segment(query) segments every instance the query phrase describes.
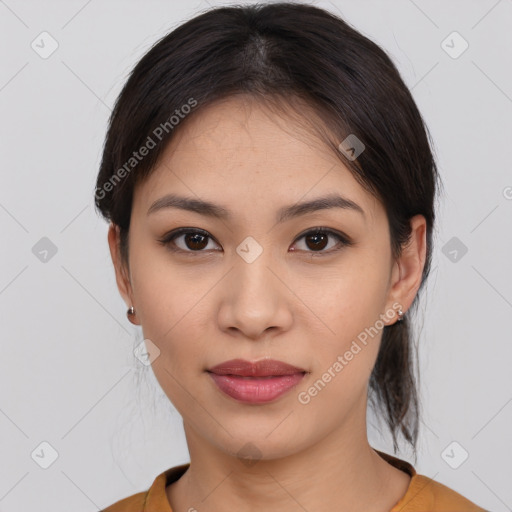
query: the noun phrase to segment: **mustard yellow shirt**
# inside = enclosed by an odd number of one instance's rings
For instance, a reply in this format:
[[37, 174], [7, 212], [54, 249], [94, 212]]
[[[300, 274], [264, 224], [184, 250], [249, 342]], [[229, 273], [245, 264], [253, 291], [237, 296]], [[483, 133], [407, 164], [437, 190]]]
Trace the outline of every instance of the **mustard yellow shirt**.
[[[411, 480], [405, 495], [394, 505], [390, 512], [488, 512], [448, 487], [423, 475], [418, 475], [410, 463], [375, 449], [378, 454], [395, 467], [405, 472], [411, 476]], [[181, 477], [189, 467], [189, 463], [168, 469], [157, 476], [149, 489], [118, 501], [102, 511], [104, 512], [172, 512], [165, 490], [167, 486]]]

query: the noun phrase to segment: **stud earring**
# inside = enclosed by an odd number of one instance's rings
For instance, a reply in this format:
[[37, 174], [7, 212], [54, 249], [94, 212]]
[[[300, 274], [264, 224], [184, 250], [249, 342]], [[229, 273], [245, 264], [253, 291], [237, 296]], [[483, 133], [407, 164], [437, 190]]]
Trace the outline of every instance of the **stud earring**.
[[127, 310], [127, 313], [126, 313], [129, 320], [132, 321], [132, 318], [135, 314], [135, 310], [133, 306], [129, 306], [131, 307]]
[[398, 316], [397, 322], [401, 322], [403, 320], [403, 316], [404, 314], [402, 310], [400, 309], [399, 309], [397, 314]]

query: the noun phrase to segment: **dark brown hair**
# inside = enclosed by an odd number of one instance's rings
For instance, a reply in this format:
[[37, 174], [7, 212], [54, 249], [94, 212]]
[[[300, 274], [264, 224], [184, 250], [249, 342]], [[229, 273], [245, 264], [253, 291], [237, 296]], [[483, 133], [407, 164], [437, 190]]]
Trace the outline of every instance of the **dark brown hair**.
[[[95, 204], [105, 219], [119, 226], [123, 260], [128, 264], [128, 236], [134, 187], [149, 176], [174, 133], [205, 106], [237, 94], [247, 94], [267, 105], [288, 104], [301, 116], [296, 99], [309, 105], [317, 115], [316, 125], [325, 142], [349, 169], [357, 181], [383, 204], [388, 217], [392, 255], [397, 258], [411, 235], [410, 218], [419, 213], [427, 220], [427, 254], [420, 290], [430, 270], [435, 197], [439, 179], [427, 129], [411, 95], [391, 60], [381, 48], [336, 16], [315, 6], [284, 2], [213, 8], [185, 22], [157, 42], [134, 67], [117, 100], [110, 119], [96, 185]], [[418, 294], [403, 320], [384, 328], [380, 350], [369, 383], [392, 434], [396, 453], [398, 432], [415, 448], [418, 434], [419, 407], [415, 378], [410, 311], [416, 309]], [[364, 151], [355, 159], [338, 147], [350, 134], [364, 143]]]

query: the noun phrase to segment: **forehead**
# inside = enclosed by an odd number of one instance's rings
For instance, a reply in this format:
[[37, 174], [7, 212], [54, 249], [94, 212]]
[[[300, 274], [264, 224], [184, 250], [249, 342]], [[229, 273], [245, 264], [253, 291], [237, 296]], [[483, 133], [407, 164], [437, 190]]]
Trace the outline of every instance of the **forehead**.
[[[263, 175], [264, 167], [255, 168], [255, 164], [260, 164], [266, 161], [273, 161], [273, 170], [282, 169], [289, 165], [300, 170], [302, 166], [296, 157], [301, 156], [324, 166], [335, 163], [332, 152], [313, 132], [308, 116], [314, 115], [314, 111], [304, 105], [309, 111], [298, 113], [280, 102], [278, 110], [270, 104], [261, 102], [247, 95], [239, 95], [211, 104], [196, 112], [184, 124], [165, 149], [160, 163], [168, 162], [172, 159], [174, 164], [183, 159], [203, 160], [206, 167], [211, 168], [233, 166], [248, 168], [253, 166], [251, 174]], [[296, 171], [295, 176], [300, 176]]]
[[233, 209], [249, 211], [255, 203], [267, 208], [274, 206], [276, 210], [282, 205], [311, 199], [333, 193], [338, 193], [360, 205], [371, 219], [381, 207], [380, 203], [363, 189], [348, 169], [326, 144], [312, 130], [308, 115], [314, 115], [311, 111], [305, 110], [299, 114], [293, 111], [275, 111], [267, 105], [244, 97], [233, 97], [200, 109], [185, 121], [161, 155], [150, 177], [135, 191], [134, 202], [143, 203], [147, 209], [154, 200], [166, 193], [179, 193], [207, 200], [212, 199], [217, 203], [233, 205]]

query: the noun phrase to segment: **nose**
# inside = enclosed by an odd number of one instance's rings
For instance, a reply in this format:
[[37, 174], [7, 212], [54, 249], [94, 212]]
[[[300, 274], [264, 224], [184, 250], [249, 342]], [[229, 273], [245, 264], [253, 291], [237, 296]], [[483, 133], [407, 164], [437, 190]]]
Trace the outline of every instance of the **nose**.
[[226, 277], [218, 313], [219, 327], [224, 331], [236, 334], [243, 338], [258, 340], [265, 336], [268, 331], [282, 332], [290, 328], [293, 320], [292, 309], [293, 294], [286, 285], [287, 277], [282, 267], [278, 265], [272, 259], [270, 250], [264, 251], [254, 261], [248, 262], [237, 255], [234, 259], [234, 266]]

